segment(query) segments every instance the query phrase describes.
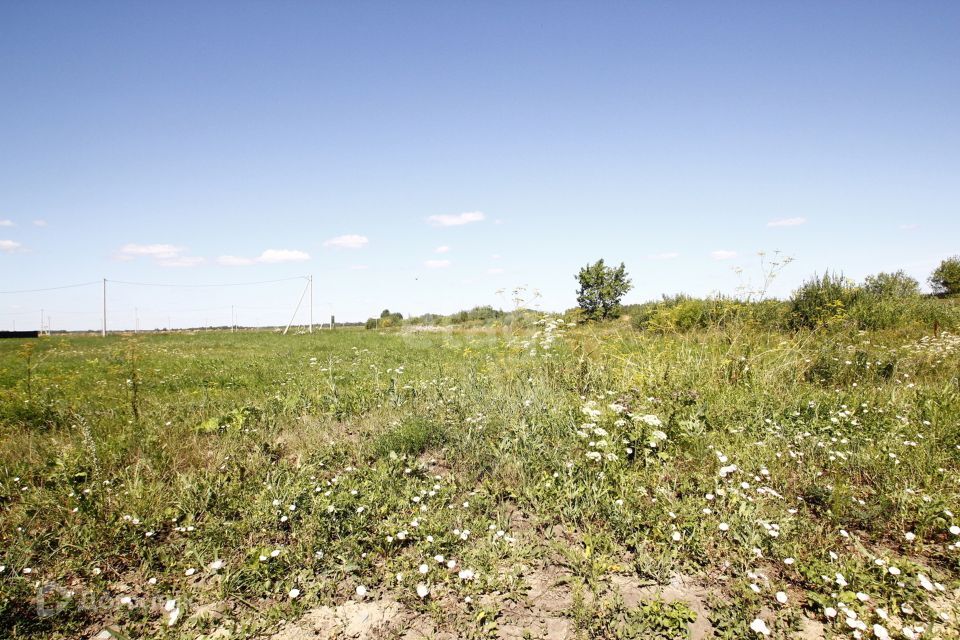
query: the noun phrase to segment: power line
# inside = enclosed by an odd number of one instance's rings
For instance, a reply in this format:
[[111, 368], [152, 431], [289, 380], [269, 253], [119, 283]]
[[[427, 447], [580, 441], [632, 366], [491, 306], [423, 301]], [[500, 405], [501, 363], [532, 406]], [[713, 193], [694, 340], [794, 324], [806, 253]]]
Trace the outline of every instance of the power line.
[[33, 309], [21, 311], [9, 312], [0, 312], [0, 315], [10, 316], [15, 315], [27, 315], [39, 313], [40, 311], [44, 310], [48, 313], [65, 314], [71, 315], [72, 314], [96, 314], [100, 312], [94, 311], [67, 310], [47, 309]]
[[100, 284], [100, 281], [93, 281], [95, 282], [90, 282], [75, 284], [51, 287], [46, 288], [0, 291], [0, 294], [13, 294], [28, 293], [48, 291], [82, 287]]
[[296, 276], [292, 277], [272, 280], [230, 283], [206, 284], [182, 284], [160, 283], [130, 282], [132, 281], [107, 280], [108, 283], [141, 286], [167, 287], [176, 288], [207, 288], [222, 287], [245, 286], [267, 284], [297, 280], [303, 280], [308, 279], [307, 276]]

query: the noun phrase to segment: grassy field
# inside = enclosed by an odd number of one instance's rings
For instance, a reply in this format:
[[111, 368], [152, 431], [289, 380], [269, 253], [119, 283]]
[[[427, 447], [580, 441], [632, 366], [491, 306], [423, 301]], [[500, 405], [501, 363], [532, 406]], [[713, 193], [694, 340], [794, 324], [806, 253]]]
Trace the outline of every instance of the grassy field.
[[566, 328], [555, 321], [534, 330], [400, 333], [348, 330], [285, 337], [259, 332], [55, 338], [0, 344], [0, 637], [326, 638], [337, 624], [350, 637], [654, 638], [837, 637], [958, 638], [960, 550], [960, 337], [916, 329], [875, 332], [787, 333], [743, 325], [676, 335], [652, 335], [618, 324]]

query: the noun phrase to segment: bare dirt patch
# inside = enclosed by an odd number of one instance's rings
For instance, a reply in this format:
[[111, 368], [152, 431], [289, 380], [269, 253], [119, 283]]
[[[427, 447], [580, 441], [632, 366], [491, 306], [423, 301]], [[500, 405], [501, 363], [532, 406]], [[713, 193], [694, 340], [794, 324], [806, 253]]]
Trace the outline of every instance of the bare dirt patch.
[[709, 620], [709, 609], [705, 603], [709, 592], [706, 588], [691, 578], [675, 574], [667, 585], [651, 585], [643, 582], [635, 576], [625, 575], [615, 575], [610, 578], [611, 587], [616, 590], [623, 599], [626, 606], [635, 607], [646, 601], [658, 599], [668, 602], [683, 602], [697, 614], [697, 620], [690, 625], [689, 634], [690, 640], [696, 640], [713, 637], [714, 631]]
[[403, 628], [398, 626], [402, 621], [402, 608], [400, 604], [389, 599], [364, 602], [349, 601], [336, 607], [323, 606], [310, 610], [300, 619], [286, 625], [276, 634], [272, 636], [272, 640], [332, 640], [336, 638], [346, 638], [360, 640], [369, 640], [388, 637]]

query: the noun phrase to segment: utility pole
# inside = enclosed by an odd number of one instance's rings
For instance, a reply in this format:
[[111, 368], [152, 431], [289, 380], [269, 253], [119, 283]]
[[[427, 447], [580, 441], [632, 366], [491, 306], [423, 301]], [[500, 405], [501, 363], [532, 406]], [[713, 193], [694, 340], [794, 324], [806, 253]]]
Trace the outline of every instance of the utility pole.
[[309, 333], [313, 334], [313, 276], [312, 273], [309, 277], [310, 296], [309, 299]]
[[45, 309], [41, 308], [40, 313], [40, 329], [39, 334], [43, 336], [44, 324], [44, 310]]
[[235, 308], [234, 305], [231, 305], [231, 333], [234, 333], [236, 329]]
[[107, 288], [106, 285], [107, 281], [105, 277], [103, 280], [102, 297], [103, 316], [102, 320], [103, 322], [101, 336], [106, 338], [107, 320], [106, 308], [107, 310], [106, 293]]
[[312, 280], [308, 280], [308, 282], [299, 299], [295, 309], [291, 318], [281, 335], [286, 335], [295, 318], [298, 311], [302, 304], [304, 298], [309, 290], [312, 290]]

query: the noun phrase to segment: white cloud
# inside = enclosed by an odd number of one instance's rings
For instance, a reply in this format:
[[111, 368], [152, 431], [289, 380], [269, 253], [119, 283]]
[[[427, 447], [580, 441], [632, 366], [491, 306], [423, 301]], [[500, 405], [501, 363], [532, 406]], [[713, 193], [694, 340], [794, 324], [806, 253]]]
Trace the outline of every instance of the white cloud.
[[180, 256], [175, 258], [157, 261], [159, 265], [165, 267], [179, 267], [183, 268], [190, 267], [195, 267], [206, 261], [203, 257], [187, 256]]
[[48, 222], [42, 219], [38, 219], [33, 221], [33, 225], [39, 227], [44, 227], [48, 226]]
[[713, 259], [718, 260], [725, 260], [733, 258], [738, 255], [736, 251], [726, 250], [715, 250], [710, 254]]
[[807, 219], [803, 217], [792, 217], [782, 219], [774, 220], [767, 223], [767, 227], [788, 227], [801, 225], [807, 222]]
[[330, 247], [334, 247], [352, 249], [357, 249], [362, 248], [368, 244], [368, 238], [365, 236], [353, 234], [344, 235], [329, 239], [323, 243], [323, 246]]
[[443, 245], [445, 246], [440, 246], [435, 249], [435, 253], [443, 254], [446, 253], [450, 252], [451, 248], [449, 246]]
[[19, 242], [14, 241], [10, 240], [0, 240], [0, 251], [7, 253], [11, 253], [20, 250], [22, 246]]
[[661, 252], [663, 253], [652, 254], [648, 256], [649, 259], [654, 260], [669, 260], [678, 258], [681, 255], [677, 252]]
[[497, 260], [501, 259], [501, 255], [499, 254], [493, 254], [490, 259]]
[[492, 268], [489, 268], [486, 272], [491, 275], [497, 275], [502, 274], [506, 271], [502, 268], [496, 267]]
[[217, 263], [224, 266], [247, 266], [255, 263], [255, 259], [228, 255], [222, 255], [217, 258]]
[[276, 249], [267, 249], [255, 260], [262, 263], [271, 263], [294, 262], [306, 261], [310, 259], [309, 254], [303, 251], [298, 250]]
[[920, 225], [915, 223], [911, 223], [909, 224], [903, 224], [899, 225], [899, 229], [903, 230], [910, 231], [918, 229]]
[[133, 243], [129, 243], [120, 248], [119, 255], [128, 259], [136, 257], [149, 257], [157, 259], [172, 259], [177, 257], [181, 254], [182, 249], [170, 244], [154, 244], [144, 245]]
[[423, 264], [427, 267], [433, 269], [444, 268], [448, 267], [452, 264], [450, 260], [428, 260]]
[[304, 251], [284, 249], [269, 249], [264, 251], [257, 257], [253, 258], [229, 255], [222, 255], [217, 258], [216, 262], [222, 266], [234, 267], [247, 266], [259, 263], [270, 264], [289, 262], [297, 262], [310, 260], [310, 255]]
[[485, 214], [481, 212], [466, 212], [455, 215], [451, 214], [436, 215], [430, 216], [427, 219], [429, 223], [435, 226], [441, 226], [445, 227], [452, 226], [460, 226], [476, 222], [482, 222], [485, 218]]
[[170, 267], [194, 267], [206, 261], [201, 257], [183, 255], [183, 248], [168, 244], [145, 244], [129, 243], [121, 247], [115, 258], [122, 261], [127, 261], [142, 257], [153, 259], [159, 266]]
[[358, 271], [366, 270], [369, 268], [368, 265], [352, 265], [349, 270]]
[[0, 219], [0, 227], [11, 227], [15, 226], [15, 224], [12, 220], [6, 219]]

